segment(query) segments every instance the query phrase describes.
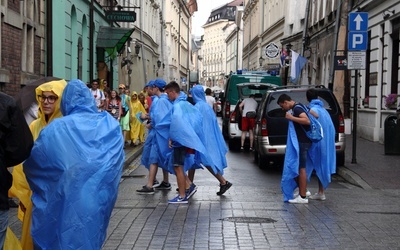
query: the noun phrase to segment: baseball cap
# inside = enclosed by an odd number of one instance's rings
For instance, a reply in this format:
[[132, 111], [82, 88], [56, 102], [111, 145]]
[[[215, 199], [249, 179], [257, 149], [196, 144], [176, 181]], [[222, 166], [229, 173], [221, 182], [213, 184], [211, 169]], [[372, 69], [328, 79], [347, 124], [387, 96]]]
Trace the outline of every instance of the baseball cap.
[[147, 84], [145, 84], [144, 88], [149, 87], [154, 87], [151, 85], [154, 85], [154, 80], [150, 80]]
[[162, 79], [159, 78], [155, 80], [153, 84], [154, 85], [160, 89], [162, 89], [166, 86], [166, 82]]
[[125, 88], [125, 85], [123, 84], [119, 84], [119, 88]]

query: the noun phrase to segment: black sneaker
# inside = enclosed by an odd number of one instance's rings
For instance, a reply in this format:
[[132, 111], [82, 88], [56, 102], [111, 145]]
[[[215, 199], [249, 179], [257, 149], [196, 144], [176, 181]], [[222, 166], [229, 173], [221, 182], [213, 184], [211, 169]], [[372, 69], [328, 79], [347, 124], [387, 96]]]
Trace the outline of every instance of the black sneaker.
[[160, 184], [158, 181], [158, 180], [154, 180], [153, 183], [153, 188], [155, 188], [161, 185]]
[[136, 190], [137, 193], [142, 194], [154, 194], [154, 188], [150, 188], [145, 185], [146, 186], [141, 187], [143, 188], [139, 190]]
[[232, 185], [232, 183], [231, 183], [227, 181], [226, 180], [226, 184], [224, 185], [220, 185], [220, 191], [216, 193], [218, 194], [216, 195], [221, 195], [225, 193]]
[[156, 187], [154, 188], [157, 190], [171, 190], [171, 184], [169, 183], [165, 183], [167, 182], [162, 181], [162, 183]]

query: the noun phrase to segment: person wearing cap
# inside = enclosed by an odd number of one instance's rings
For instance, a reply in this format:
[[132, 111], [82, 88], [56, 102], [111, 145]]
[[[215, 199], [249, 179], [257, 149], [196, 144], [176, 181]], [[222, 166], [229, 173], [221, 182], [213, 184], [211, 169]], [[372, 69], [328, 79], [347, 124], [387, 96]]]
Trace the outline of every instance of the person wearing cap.
[[119, 84], [119, 95], [121, 99], [121, 105], [123, 110], [123, 114], [121, 114], [120, 123], [123, 134], [124, 141], [126, 144], [128, 139], [127, 136], [130, 131], [129, 121], [130, 121], [129, 107], [130, 97], [127, 95], [125, 93], [126, 88], [124, 84]]
[[[140, 119], [150, 118], [150, 124], [146, 124], [150, 132], [146, 140], [142, 155], [142, 163], [149, 171], [149, 177], [146, 185], [136, 191], [140, 194], [154, 194], [154, 188], [160, 190], [171, 190], [171, 185], [169, 182], [169, 176], [167, 167], [165, 164], [165, 156], [171, 151], [168, 147], [168, 138], [166, 138], [167, 131], [160, 128], [159, 125], [163, 119], [167, 116], [172, 108], [172, 103], [169, 101], [167, 96], [164, 92], [164, 87], [166, 86], [166, 82], [161, 79], [157, 79], [149, 83], [148, 88], [151, 88], [151, 92], [156, 96], [153, 100], [153, 103], [150, 110], [149, 116], [142, 114]], [[154, 186], [158, 169], [159, 166], [163, 169], [163, 180], [161, 184]]]

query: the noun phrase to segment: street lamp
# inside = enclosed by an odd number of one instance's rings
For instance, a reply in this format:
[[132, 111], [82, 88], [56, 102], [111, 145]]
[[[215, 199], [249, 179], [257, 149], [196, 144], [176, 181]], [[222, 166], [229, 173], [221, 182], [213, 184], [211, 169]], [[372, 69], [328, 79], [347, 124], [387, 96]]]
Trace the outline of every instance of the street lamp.
[[262, 67], [264, 60], [265, 59], [261, 56], [260, 55], [259, 62], [260, 67]]
[[138, 43], [136, 43], [135, 48], [135, 54], [138, 56], [140, 52], [141, 45]]
[[161, 65], [161, 61], [159, 60], [158, 59], [157, 64], [158, 69], [160, 69]]

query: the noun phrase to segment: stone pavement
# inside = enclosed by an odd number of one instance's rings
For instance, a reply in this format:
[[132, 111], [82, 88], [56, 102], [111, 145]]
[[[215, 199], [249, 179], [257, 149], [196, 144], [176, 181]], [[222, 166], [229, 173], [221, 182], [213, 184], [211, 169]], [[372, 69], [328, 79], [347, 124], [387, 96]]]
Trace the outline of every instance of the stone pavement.
[[[138, 168], [142, 146], [125, 148], [126, 161], [118, 198], [108, 227], [106, 241], [102, 249], [261, 249], [400, 249], [400, 198], [398, 176], [400, 156], [384, 155], [384, 145], [360, 139], [357, 140], [357, 164], [351, 164], [352, 154], [351, 136], [347, 136], [346, 165], [338, 169], [338, 173], [349, 182], [353, 182], [356, 186], [340, 182], [327, 191], [327, 201], [311, 201], [306, 205], [299, 204], [295, 205], [282, 202], [277, 173], [260, 170], [254, 164], [249, 162], [250, 155], [246, 158], [237, 157], [224, 174], [235, 184], [224, 196], [214, 195], [218, 189], [214, 180], [201, 174], [196, 179], [199, 189], [188, 205], [168, 205], [167, 200], [175, 195], [175, 191], [159, 191], [152, 195], [139, 195], [134, 191], [145, 183], [147, 172], [143, 167]], [[21, 228], [16, 215], [16, 209], [12, 209], [10, 223], [13, 230], [19, 236]], [[264, 184], [260, 186], [256, 179], [265, 178]], [[275, 179], [266, 179], [275, 174]], [[176, 179], [171, 177], [172, 183]]]
[[357, 139], [356, 144], [356, 158], [355, 156], [356, 163], [351, 163], [353, 158], [352, 135], [346, 135], [346, 156], [345, 166], [338, 169], [338, 174], [347, 181], [364, 189], [400, 189], [400, 183], [399, 179], [400, 175], [400, 155], [385, 155], [384, 149], [384, 145], [377, 142], [373, 142], [360, 138]]

